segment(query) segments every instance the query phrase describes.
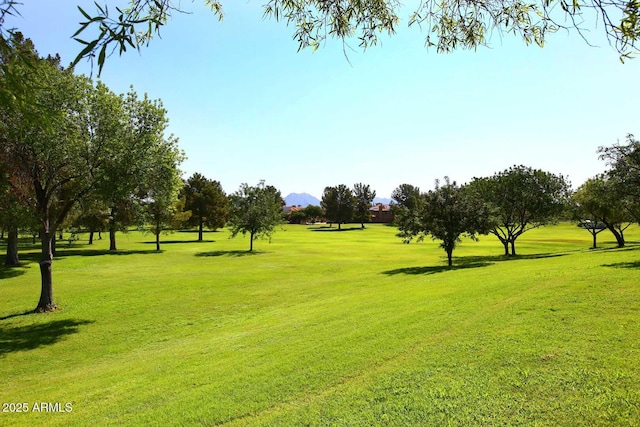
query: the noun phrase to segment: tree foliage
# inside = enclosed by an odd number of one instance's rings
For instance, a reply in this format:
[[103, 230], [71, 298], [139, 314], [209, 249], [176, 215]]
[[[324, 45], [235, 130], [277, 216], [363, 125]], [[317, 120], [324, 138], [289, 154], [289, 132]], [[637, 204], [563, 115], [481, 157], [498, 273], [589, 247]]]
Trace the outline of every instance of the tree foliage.
[[209, 179], [199, 173], [195, 173], [185, 182], [183, 190], [186, 200], [186, 210], [190, 210], [192, 213], [190, 224], [198, 227], [198, 241], [203, 241], [203, 226], [215, 230], [224, 226], [227, 220], [229, 213], [228, 199], [222, 188], [220, 182]]
[[[459, 186], [445, 177], [445, 185], [440, 185], [440, 181], [436, 181], [435, 189], [419, 195], [421, 202], [416, 203], [415, 196], [416, 187], [406, 186], [397, 188], [394, 194], [404, 201], [405, 212], [411, 219], [410, 226], [402, 229], [398, 235], [405, 243], [409, 243], [415, 236], [419, 242], [429, 235], [435, 240], [439, 241], [447, 256], [448, 266], [452, 266], [452, 255], [463, 235], [477, 241], [477, 234], [488, 234], [490, 227], [489, 213], [485, 204], [474, 194]], [[408, 197], [402, 197], [403, 192]]]
[[[352, 1], [348, 0], [268, 0], [263, 5], [263, 16], [294, 27], [293, 38], [298, 44], [298, 50], [309, 48], [316, 50], [329, 38], [340, 40], [345, 46], [354, 39], [362, 49], [377, 45], [381, 34], [394, 35], [402, 19], [410, 26], [425, 29], [425, 46], [434, 47], [439, 52], [448, 52], [458, 49], [476, 49], [480, 46], [488, 46], [493, 35], [513, 34], [528, 45], [534, 43], [542, 47], [550, 34], [562, 28], [577, 31], [588, 44], [590, 27], [601, 28], [612, 46], [619, 52], [621, 60], [637, 53], [640, 34], [640, 5], [637, 0], [564, 0], [527, 2], [523, 0], [490, 0], [479, 2], [452, 0], [439, 1], [431, 0], [422, 1], [410, 8], [395, 0]], [[87, 58], [96, 62], [100, 73], [107, 57], [115, 51], [122, 54], [129, 49], [138, 50], [159, 34], [174, 13], [182, 13], [180, 1], [172, 0], [130, 0], [126, 6], [110, 8], [97, 2], [93, 11], [78, 7], [82, 21], [73, 36], [83, 47], [74, 62]], [[221, 21], [224, 17], [222, 2], [218, 0], [203, 1]], [[16, 13], [15, 2], [5, 0], [0, 6], [2, 13]]]
[[341, 230], [341, 224], [349, 222], [353, 218], [355, 203], [355, 199], [352, 192], [349, 187], [341, 183], [340, 185], [332, 187], [325, 187], [321, 201], [321, 207], [324, 209], [327, 220], [330, 222], [338, 224], [338, 229]]
[[42, 292], [36, 311], [48, 311], [56, 308], [52, 295], [51, 271], [52, 261], [52, 241], [56, 230], [62, 224], [75, 203], [91, 191], [95, 183], [95, 177], [100, 175], [113, 135], [117, 133], [117, 121], [99, 119], [116, 113], [113, 94], [100, 84], [95, 86], [85, 77], [74, 75], [72, 71], [61, 67], [58, 58], [37, 59], [29, 68], [18, 60], [10, 65], [17, 72], [26, 67], [24, 75], [32, 79], [29, 83], [34, 90], [34, 102], [22, 102], [18, 99], [11, 103], [0, 106], [3, 115], [10, 124], [5, 130], [1, 155], [10, 172], [10, 185], [37, 214], [41, 226], [42, 244], [42, 255], [40, 264], [42, 283]]
[[[0, 105], [1, 128], [0, 163], [8, 172], [10, 190], [34, 213], [40, 225], [41, 245], [41, 296], [35, 311], [49, 311], [57, 309], [53, 297], [52, 269], [55, 234], [68, 220], [74, 206], [82, 200], [97, 204], [100, 199], [110, 202], [130, 201], [131, 188], [127, 179], [128, 167], [143, 171], [142, 175], [135, 174], [137, 190], [142, 186], [154, 167], [147, 162], [154, 150], [159, 147], [166, 124], [165, 112], [159, 103], [146, 100], [139, 101], [132, 91], [126, 99], [113, 93], [102, 83], [94, 84], [88, 77], [75, 75], [72, 69], [61, 68], [59, 57], [39, 58], [31, 43], [16, 33], [11, 42], [16, 49], [31, 52], [32, 62], [26, 63], [18, 55], [7, 55], [4, 69], [21, 76], [31, 93], [28, 98], [15, 97]], [[105, 194], [119, 196], [110, 199]]]
[[[579, 210], [586, 219], [594, 223], [594, 229], [599, 223], [604, 225], [614, 236], [619, 247], [625, 246], [624, 230], [631, 225], [632, 217], [630, 211], [626, 205], [626, 201], [617, 190], [616, 184], [605, 176], [601, 175], [586, 181], [581, 185], [573, 196], [573, 198]], [[586, 226], [585, 228], [593, 234], [593, 248], [596, 244], [595, 231]]]
[[161, 233], [178, 228], [185, 224], [191, 215], [190, 211], [185, 211], [185, 198], [180, 198], [179, 193], [182, 187], [179, 166], [184, 159], [184, 154], [179, 150], [177, 139], [170, 137], [166, 139], [161, 139], [148, 151], [143, 159], [147, 165], [145, 169], [144, 179], [137, 194], [141, 201], [145, 218], [143, 225], [155, 236], [156, 250], [160, 252], [160, 237]]
[[278, 225], [282, 223], [282, 208], [284, 204], [280, 191], [274, 187], [265, 185], [263, 180], [257, 186], [250, 186], [245, 183], [241, 184], [240, 189], [229, 196], [230, 204], [230, 213], [229, 224], [231, 232], [231, 237], [235, 237], [240, 233], [244, 235], [249, 234], [250, 240], [250, 247], [249, 251], [253, 251], [253, 241], [262, 237], [266, 237], [270, 238]]
[[402, 184], [394, 190], [392, 194], [392, 199], [396, 202], [391, 205], [391, 210], [394, 217], [394, 223], [398, 228], [399, 232], [397, 236], [408, 242], [416, 235], [420, 233], [422, 229], [422, 213], [425, 201], [421, 194], [420, 189], [410, 184]]
[[606, 160], [609, 167], [607, 174], [608, 179], [615, 188], [616, 192], [620, 198], [624, 199], [623, 203], [627, 212], [634, 217], [636, 222], [640, 223], [640, 141], [636, 140], [632, 134], [628, 134], [626, 138], [626, 144], [615, 144], [609, 147], [600, 147], [599, 151], [601, 159]]
[[505, 255], [509, 255], [509, 245], [511, 249], [510, 255], [516, 255], [515, 244], [516, 239], [526, 231], [554, 222], [563, 212], [567, 203], [570, 192], [570, 186], [563, 176], [524, 166], [514, 166], [489, 178], [475, 178], [470, 185], [471, 189], [487, 203], [492, 213], [492, 219], [493, 225], [490, 232], [496, 236], [504, 246]]
[[355, 205], [354, 207], [355, 215], [361, 223], [361, 227], [364, 228], [364, 223], [370, 221], [371, 217], [370, 209], [372, 205], [373, 200], [376, 196], [376, 192], [369, 187], [371, 186], [361, 183], [356, 183], [354, 186], [353, 193], [355, 200]]

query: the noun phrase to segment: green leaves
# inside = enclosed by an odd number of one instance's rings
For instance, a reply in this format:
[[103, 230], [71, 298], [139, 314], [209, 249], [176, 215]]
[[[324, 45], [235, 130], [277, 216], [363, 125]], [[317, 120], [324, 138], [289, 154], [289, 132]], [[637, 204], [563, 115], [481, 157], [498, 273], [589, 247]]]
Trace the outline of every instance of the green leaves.
[[241, 184], [240, 189], [229, 196], [231, 212], [229, 222], [231, 229], [231, 237], [235, 237], [240, 233], [250, 235], [250, 251], [253, 251], [253, 241], [258, 238], [263, 237], [271, 237], [274, 231], [276, 226], [282, 223], [282, 212], [283, 201], [279, 190], [272, 186], [266, 186], [262, 180], [257, 186], [250, 186], [245, 183]]

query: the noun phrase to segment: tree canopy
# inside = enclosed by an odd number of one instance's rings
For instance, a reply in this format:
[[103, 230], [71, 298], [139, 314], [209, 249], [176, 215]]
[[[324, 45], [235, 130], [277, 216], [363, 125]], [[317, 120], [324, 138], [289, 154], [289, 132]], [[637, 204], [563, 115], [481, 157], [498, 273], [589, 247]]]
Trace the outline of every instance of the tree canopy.
[[476, 178], [471, 182], [470, 187], [475, 193], [487, 203], [492, 212], [493, 224], [491, 231], [500, 241], [504, 245], [505, 255], [509, 255], [509, 244], [511, 248], [511, 255], [516, 255], [515, 244], [516, 239], [526, 231], [555, 221], [565, 208], [569, 196], [570, 186], [563, 176], [524, 166], [515, 166], [487, 178]]
[[411, 242], [415, 236], [419, 242], [429, 235], [435, 240], [439, 240], [447, 256], [448, 266], [452, 266], [452, 254], [464, 234], [475, 241], [478, 234], [487, 234], [490, 229], [489, 213], [485, 204], [474, 194], [445, 177], [444, 186], [437, 180], [435, 189], [419, 195], [420, 203], [415, 202], [417, 187], [405, 185], [397, 188], [394, 193], [403, 203], [401, 211], [404, 219], [410, 218], [397, 235], [406, 243]]
[[224, 226], [228, 216], [228, 199], [222, 188], [220, 182], [206, 178], [205, 176], [199, 173], [195, 173], [187, 179], [184, 185], [183, 192], [186, 198], [186, 209], [192, 212], [190, 223], [198, 227], [198, 241], [203, 241], [203, 229], [205, 226], [213, 230]]
[[321, 202], [321, 207], [324, 209], [326, 217], [329, 222], [334, 222], [338, 224], [338, 229], [341, 229], [341, 224], [348, 222], [353, 218], [355, 203], [356, 201], [352, 192], [349, 187], [343, 184], [332, 187], [326, 187], [324, 190]]
[[283, 223], [282, 216], [283, 212], [282, 208], [284, 203], [279, 190], [272, 186], [266, 186], [263, 180], [257, 186], [250, 186], [245, 183], [241, 184], [240, 189], [229, 196], [230, 204], [230, 213], [229, 224], [231, 233], [231, 237], [236, 237], [240, 233], [244, 235], [249, 233], [250, 241], [250, 245], [249, 252], [253, 251], [253, 241], [262, 237], [271, 237], [277, 225]]

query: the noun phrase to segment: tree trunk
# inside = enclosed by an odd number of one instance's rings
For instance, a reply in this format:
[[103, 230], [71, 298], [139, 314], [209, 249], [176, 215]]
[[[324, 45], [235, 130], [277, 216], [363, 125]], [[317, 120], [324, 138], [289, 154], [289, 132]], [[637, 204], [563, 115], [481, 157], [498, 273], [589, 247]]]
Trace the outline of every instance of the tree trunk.
[[513, 240], [511, 240], [511, 256], [515, 256], [516, 255], [515, 246], [515, 239]]
[[114, 226], [110, 226], [109, 233], [110, 242], [110, 246], [109, 250], [111, 251], [115, 251], [117, 250], [116, 243], [116, 231]]
[[39, 313], [54, 311], [57, 307], [53, 300], [52, 281], [52, 264], [53, 256], [52, 245], [54, 234], [46, 230], [42, 234], [42, 255], [40, 263], [41, 281], [41, 295], [37, 306], [33, 312]]
[[51, 236], [50, 241], [51, 241], [50, 245], [52, 257], [55, 257], [56, 255], [57, 243], [55, 233], [51, 233]]
[[156, 233], [156, 251], [160, 251], [160, 232]]
[[252, 252], [253, 250], [253, 246], [254, 234], [252, 231], [250, 234], [250, 247], [249, 251]]
[[504, 254], [505, 256], [509, 256], [509, 242], [507, 241], [502, 241], [504, 248], [505, 253]]
[[618, 247], [621, 248], [625, 246], [625, 242], [624, 237], [622, 233], [618, 232], [613, 225], [606, 223], [605, 224], [606, 226], [609, 231], [613, 234], [616, 239]]
[[452, 250], [447, 250], [448, 266], [451, 267], [452, 267]]
[[338, 230], [341, 230], [341, 222], [338, 222]]
[[18, 231], [17, 227], [9, 226], [7, 238], [8, 237], [6, 257], [5, 261], [5, 265], [10, 266], [19, 264], [18, 247]]
[[91, 245], [93, 244], [94, 232], [95, 231], [90, 231], [89, 236], [89, 240], [88, 244]]
[[203, 239], [203, 221], [202, 217], [200, 217], [199, 222], [198, 236], [198, 240], [200, 243]]
[[593, 233], [592, 231], [593, 239], [593, 244], [592, 249], [596, 249], [597, 247], [596, 241], [597, 239], [597, 232], [595, 232], [595, 229]]

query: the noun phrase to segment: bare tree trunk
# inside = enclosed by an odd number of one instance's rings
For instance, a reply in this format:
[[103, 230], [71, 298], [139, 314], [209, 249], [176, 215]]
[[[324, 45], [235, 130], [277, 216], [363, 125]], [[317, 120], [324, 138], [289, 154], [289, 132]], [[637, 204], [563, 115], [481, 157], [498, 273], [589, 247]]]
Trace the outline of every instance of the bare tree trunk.
[[117, 250], [116, 243], [116, 231], [114, 226], [110, 226], [109, 233], [110, 242], [110, 246], [109, 250], [111, 251], [115, 251]]
[[199, 219], [198, 242], [199, 241], [201, 242], [203, 239], [203, 220], [201, 216]]
[[52, 263], [53, 257], [52, 244], [54, 233], [50, 233], [45, 227], [42, 234], [42, 255], [40, 263], [41, 281], [41, 295], [37, 306], [34, 311], [38, 313], [53, 311], [57, 309], [57, 306], [53, 300], [52, 281]]
[[451, 267], [452, 267], [452, 250], [447, 250], [448, 266]]
[[19, 265], [18, 246], [18, 231], [17, 227], [9, 226], [7, 237], [8, 237], [6, 257], [5, 261], [5, 265], [11, 266], [12, 265]]
[[515, 256], [516, 255], [515, 246], [515, 240], [511, 240], [511, 256]]
[[621, 248], [625, 246], [625, 242], [623, 234], [619, 232], [615, 228], [614, 226], [608, 223], [605, 223], [605, 224], [608, 230], [609, 229], [616, 239], [617, 244], [619, 248]]
[[254, 232], [251, 232], [250, 235], [250, 250], [248, 251], [252, 252], [253, 250], [253, 244], [254, 236]]
[[89, 234], [89, 240], [88, 244], [91, 245], [93, 244], [94, 232], [95, 231], [90, 231]]

